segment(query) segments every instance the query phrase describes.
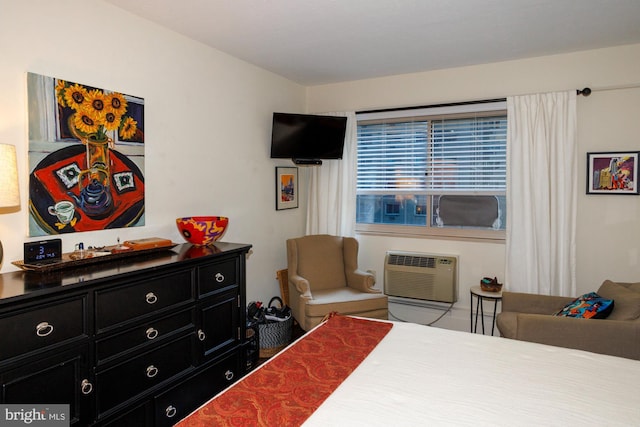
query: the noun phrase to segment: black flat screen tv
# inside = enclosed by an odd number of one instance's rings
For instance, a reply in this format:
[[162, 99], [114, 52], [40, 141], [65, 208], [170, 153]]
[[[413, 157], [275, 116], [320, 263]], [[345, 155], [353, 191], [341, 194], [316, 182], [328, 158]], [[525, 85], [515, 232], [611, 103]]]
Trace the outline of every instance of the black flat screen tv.
[[271, 158], [288, 158], [299, 164], [321, 164], [321, 159], [342, 159], [343, 153], [347, 117], [343, 117], [275, 112], [273, 116], [271, 151]]

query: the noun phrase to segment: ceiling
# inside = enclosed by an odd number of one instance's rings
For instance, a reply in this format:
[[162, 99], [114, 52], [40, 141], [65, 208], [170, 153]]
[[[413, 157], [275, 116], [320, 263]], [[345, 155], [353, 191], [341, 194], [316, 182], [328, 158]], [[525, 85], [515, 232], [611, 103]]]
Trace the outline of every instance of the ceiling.
[[304, 85], [315, 85], [533, 57], [628, 44], [640, 43], [640, 0], [179, 0], [104, 0], [109, 3], [224, 52]]

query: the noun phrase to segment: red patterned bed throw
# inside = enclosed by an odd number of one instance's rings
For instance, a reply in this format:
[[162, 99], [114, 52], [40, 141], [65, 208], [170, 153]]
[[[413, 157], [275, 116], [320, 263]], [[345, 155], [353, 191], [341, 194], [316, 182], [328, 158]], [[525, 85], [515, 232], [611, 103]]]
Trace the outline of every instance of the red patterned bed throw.
[[392, 324], [337, 315], [313, 330], [284, 353], [279, 355], [255, 372], [241, 380], [222, 394], [213, 399], [176, 425], [181, 426], [300, 426], [360, 364], [392, 328]]

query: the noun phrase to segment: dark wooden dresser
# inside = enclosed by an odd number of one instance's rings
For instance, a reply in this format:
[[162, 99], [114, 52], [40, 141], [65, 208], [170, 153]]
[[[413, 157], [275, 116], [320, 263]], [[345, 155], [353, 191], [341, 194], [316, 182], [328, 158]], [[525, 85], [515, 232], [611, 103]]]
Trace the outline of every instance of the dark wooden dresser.
[[172, 425], [221, 390], [241, 377], [248, 369], [248, 346], [245, 340], [246, 314], [246, 257], [252, 245], [217, 242], [214, 246], [202, 247], [179, 245], [170, 250], [138, 255], [79, 268], [45, 273], [14, 272], [0, 274], [0, 401], [5, 404], [70, 404], [71, 425], [155, 426]]

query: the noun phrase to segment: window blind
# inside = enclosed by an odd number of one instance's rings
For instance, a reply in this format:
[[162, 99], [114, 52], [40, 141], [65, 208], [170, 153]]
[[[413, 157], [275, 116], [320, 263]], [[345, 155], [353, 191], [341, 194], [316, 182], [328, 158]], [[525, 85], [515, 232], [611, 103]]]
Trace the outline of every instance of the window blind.
[[427, 185], [428, 191], [440, 194], [463, 191], [472, 193], [489, 191], [493, 193], [506, 190], [506, 135], [507, 121], [506, 116], [485, 117], [435, 120], [431, 122], [431, 140], [428, 150], [429, 161], [426, 167]]
[[504, 192], [506, 180], [506, 136], [507, 118], [502, 116], [452, 119], [444, 119], [390, 123], [362, 124], [358, 126], [358, 170], [357, 189], [363, 193], [392, 193], [405, 191], [444, 194], [450, 192]]
[[425, 173], [427, 165], [427, 121], [409, 121], [397, 123], [381, 123], [358, 125], [358, 160], [357, 189], [362, 192], [373, 193], [397, 192], [407, 190], [414, 191], [426, 191]]

